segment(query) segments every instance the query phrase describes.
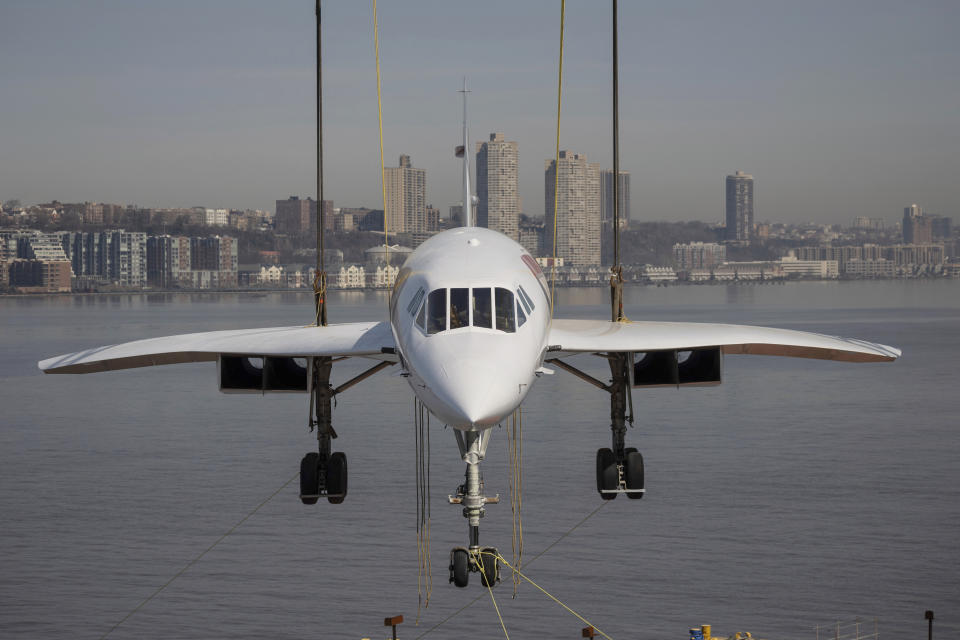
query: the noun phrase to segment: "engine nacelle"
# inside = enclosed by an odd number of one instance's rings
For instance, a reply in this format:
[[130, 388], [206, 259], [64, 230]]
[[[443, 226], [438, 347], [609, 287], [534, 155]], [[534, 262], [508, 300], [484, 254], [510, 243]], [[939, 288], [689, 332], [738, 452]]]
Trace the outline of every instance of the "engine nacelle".
[[278, 357], [245, 355], [221, 355], [218, 360], [219, 390], [224, 393], [306, 393], [308, 389], [308, 373], [309, 358]]
[[672, 350], [633, 353], [633, 375], [632, 386], [636, 388], [664, 386], [708, 386], [720, 384], [722, 376], [722, 347], [706, 347], [682, 351]]

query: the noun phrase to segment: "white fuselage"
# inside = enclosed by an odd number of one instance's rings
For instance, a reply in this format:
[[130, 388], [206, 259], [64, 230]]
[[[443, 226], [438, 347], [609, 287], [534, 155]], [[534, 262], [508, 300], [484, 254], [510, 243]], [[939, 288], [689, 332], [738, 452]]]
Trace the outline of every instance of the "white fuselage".
[[464, 227], [443, 232], [429, 239], [410, 255], [399, 272], [391, 299], [390, 321], [402, 367], [415, 394], [434, 415], [451, 427], [468, 430], [481, 430], [497, 425], [520, 405], [533, 384], [545, 354], [551, 318], [547, 281], [533, 259], [520, 245], [500, 233], [480, 227]]

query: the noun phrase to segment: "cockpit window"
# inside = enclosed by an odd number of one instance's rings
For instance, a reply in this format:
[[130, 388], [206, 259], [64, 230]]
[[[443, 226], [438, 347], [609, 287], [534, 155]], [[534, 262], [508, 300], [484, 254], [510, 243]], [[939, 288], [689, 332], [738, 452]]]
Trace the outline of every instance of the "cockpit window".
[[496, 329], [507, 332], [513, 332], [516, 330], [515, 319], [515, 308], [514, 297], [511, 291], [497, 287], [495, 291]]
[[468, 292], [468, 288], [452, 288], [450, 291], [450, 329], [465, 327], [470, 325], [469, 317]]
[[447, 289], [436, 289], [429, 294], [427, 308], [427, 330], [428, 334], [434, 334], [446, 330], [447, 310]]
[[426, 296], [426, 301], [416, 312], [416, 325], [432, 335], [448, 330], [472, 326], [512, 333], [516, 331], [518, 315], [520, 326], [526, 321], [527, 315], [520, 303], [520, 293], [515, 297], [513, 292], [505, 288], [478, 287], [468, 288], [435, 289]]
[[522, 305], [518, 301], [517, 308], [517, 319], [518, 327], [523, 325], [526, 321], [526, 316], [523, 309]]
[[472, 311], [473, 315], [473, 326], [493, 329], [493, 320], [491, 290], [490, 288], [474, 288], [472, 291], [473, 307]]
[[422, 303], [420, 307], [419, 311], [416, 317], [415, 322], [416, 326], [420, 328], [421, 330], [425, 330], [425, 323], [426, 307], [427, 307], [426, 303]]
[[533, 301], [527, 293], [522, 286], [518, 286], [517, 292], [519, 297], [522, 302], [524, 307], [528, 314], [532, 314], [532, 313], [535, 308]]

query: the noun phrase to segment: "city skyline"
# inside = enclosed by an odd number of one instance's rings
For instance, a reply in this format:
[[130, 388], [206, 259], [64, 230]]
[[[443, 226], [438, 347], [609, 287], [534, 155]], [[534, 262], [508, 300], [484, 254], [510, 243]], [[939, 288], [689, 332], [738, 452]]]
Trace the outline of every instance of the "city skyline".
[[[723, 220], [723, 205], [714, 185], [732, 166], [748, 167], [764, 180], [763, 220], [841, 222], [857, 215], [897, 222], [904, 203], [922, 201], [930, 211], [956, 216], [960, 203], [954, 177], [960, 170], [957, 147], [960, 50], [952, 35], [960, 9], [952, 4], [847, 3], [838, 7], [823, 5], [744, 5], [740, 12], [698, 1], [666, 7], [621, 6], [621, 76], [621, 166], [634, 176], [634, 220]], [[6, 138], [0, 164], [0, 198], [36, 202], [51, 200], [129, 202], [145, 206], [214, 206], [267, 209], [283, 193], [315, 197], [313, 153], [313, 7], [307, 3], [165, 2], [163, 6], [118, 2], [12, 2], [0, 8], [7, 31], [0, 45], [0, 66], [7, 96], [0, 108]], [[465, 74], [471, 87], [470, 124], [472, 131], [509, 131], [532, 161], [519, 164], [519, 188], [526, 215], [541, 216], [539, 158], [553, 156], [559, 11], [553, 2], [462, 4], [383, 4], [380, 13], [386, 157], [408, 152], [432, 176], [430, 200], [442, 210], [459, 201], [459, 168], [450, 151], [459, 139], [458, 85]], [[324, 9], [326, 198], [360, 207], [381, 208], [370, 8], [330, 2]], [[572, 2], [568, 8], [561, 144], [609, 167], [609, 6]], [[904, 32], [924, 33], [907, 48], [900, 44]], [[467, 35], [450, 25], [471, 24]], [[498, 33], [497, 47], [489, 47], [490, 33]], [[729, 74], [731, 65], [750, 73]]]

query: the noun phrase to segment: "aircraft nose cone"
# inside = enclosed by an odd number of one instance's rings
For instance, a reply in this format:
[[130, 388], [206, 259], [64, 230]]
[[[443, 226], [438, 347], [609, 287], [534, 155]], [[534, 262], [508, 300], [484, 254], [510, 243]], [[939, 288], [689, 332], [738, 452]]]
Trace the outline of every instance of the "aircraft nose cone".
[[488, 366], [477, 362], [461, 361], [444, 366], [445, 376], [441, 385], [435, 390], [448, 407], [456, 426], [491, 426], [496, 424], [512, 411], [520, 400], [519, 386], [514, 380], [514, 376], [500, 367]]

